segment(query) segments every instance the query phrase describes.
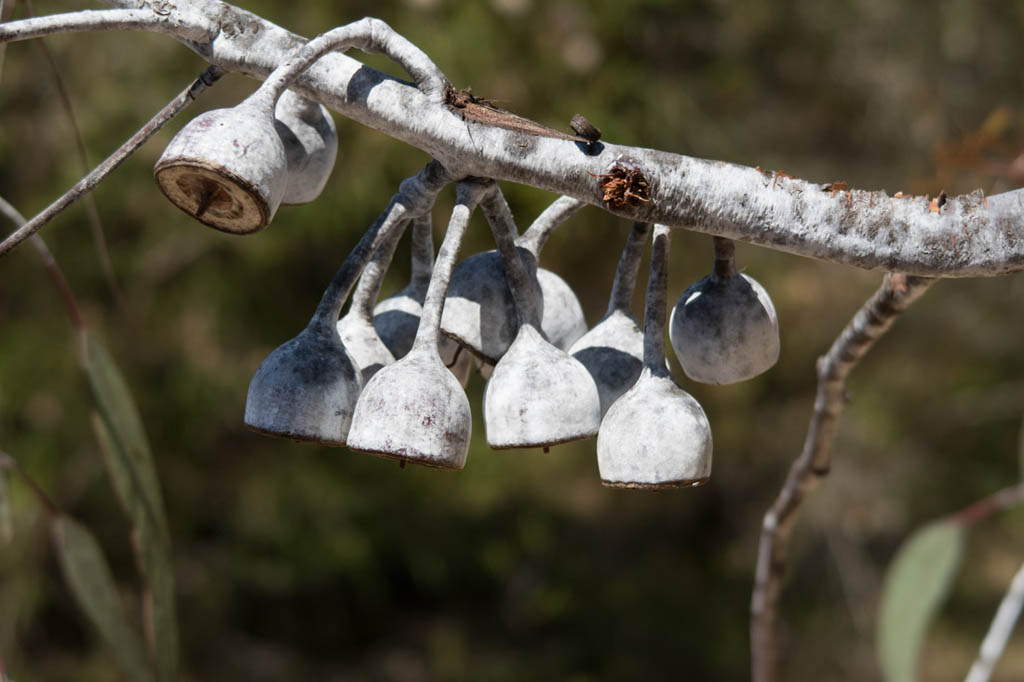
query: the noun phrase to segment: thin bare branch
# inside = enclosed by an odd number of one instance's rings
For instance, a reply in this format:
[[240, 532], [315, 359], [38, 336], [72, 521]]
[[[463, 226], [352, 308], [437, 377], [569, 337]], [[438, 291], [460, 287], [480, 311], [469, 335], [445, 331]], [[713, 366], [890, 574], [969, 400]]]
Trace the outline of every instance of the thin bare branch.
[[215, 65], [205, 71], [195, 82], [185, 89], [112, 154], [49, 206], [24, 224], [0, 243], [0, 258], [27, 238], [37, 232], [54, 218], [84, 195], [89, 192], [118, 167], [165, 124], [186, 107], [202, 92], [222, 76], [222, 71]]
[[1014, 629], [1024, 605], [1024, 565], [1022, 565], [1015, 575], [1007, 592], [1004, 596], [981, 646], [978, 657], [973, 664], [964, 682], [988, 682], [1005, 648], [1007, 642]]
[[905, 309], [928, 289], [936, 280], [889, 272], [878, 290], [859, 310], [833, 343], [827, 354], [818, 360], [818, 387], [812, 416], [802, 452], [792, 466], [778, 498], [764, 517], [759, 546], [751, 608], [751, 625], [752, 681], [757, 682], [774, 682], [777, 678], [775, 621], [786, 562], [787, 544], [802, 503], [828, 473], [839, 418], [847, 402], [845, 391], [846, 379], [852, 370]]
[[102, 30], [143, 31], [164, 33], [183, 41], [201, 43], [206, 42], [212, 38], [217, 23], [209, 21], [207, 16], [192, 11], [187, 2], [184, 10], [169, 3], [153, 2], [153, 9], [127, 9], [89, 10], [31, 18], [0, 24], [0, 43], [20, 41], [58, 34], [97, 31]]
[[[88, 154], [71, 98], [54, 56], [44, 39], [36, 43], [45, 61], [72, 131], [81, 174], [87, 173], [90, 166]], [[86, 212], [101, 269], [111, 292], [119, 308], [124, 309], [124, 296], [119, 284], [110, 254], [102, 221], [94, 195], [90, 193], [84, 199]], [[35, 15], [32, 0], [24, 0], [29, 17]]]

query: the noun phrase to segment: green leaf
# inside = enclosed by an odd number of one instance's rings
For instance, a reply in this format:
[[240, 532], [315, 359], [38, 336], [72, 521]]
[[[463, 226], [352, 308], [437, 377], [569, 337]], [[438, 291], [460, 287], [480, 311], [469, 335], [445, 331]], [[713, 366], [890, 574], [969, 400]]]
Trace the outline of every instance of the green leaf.
[[10, 499], [6, 483], [6, 472], [0, 468], [0, 544], [8, 544], [13, 538], [13, 518]]
[[[163, 542], [169, 547], [169, 536], [159, 483], [145, 431], [130, 390], [113, 360], [100, 342], [85, 331], [83, 342], [85, 350], [83, 368], [88, 376], [91, 388], [112, 441], [116, 442], [124, 457], [114, 458], [114, 464], [124, 470], [116, 474], [112, 474], [112, 478], [126, 478], [133, 484], [117, 492], [127, 498], [137, 497], [156, 527]], [[115, 486], [121, 485], [115, 479]]]
[[96, 628], [123, 670], [133, 680], [139, 682], [151, 682], [155, 679], [148, 663], [145, 645], [141, 637], [129, 625], [115, 584], [102, 550], [88, 529], [67, 516], [57, 515], [52, 518], [52, 533], [60, 565], [70, 589], [81, 609]]
[[134, 543], [139, 567], [147, 587], [145, 596], [146, 616], [151, 628], [158, 678], [162, 681], [168, 682], [178, 679], [178, 638], [173, 573], [169, 549], [164, 543], [146, 504], [144, 494], [138, 488], [125, 452], [100, 415], [93, 413], [92, 418], [93, 429], [118, 498], [132, 523]]
[[917, 531], [906, 541], [887, 571], [879, 611], [878, 635], [877, 644], [880, 661], [886, 682], [914, 682], [918, 679], [917, 666], [925, 636], [936, 612], [948, 594], [958, 570], [965, 547], [966, 532], [961, 525], [948, 519], [931, 523]]

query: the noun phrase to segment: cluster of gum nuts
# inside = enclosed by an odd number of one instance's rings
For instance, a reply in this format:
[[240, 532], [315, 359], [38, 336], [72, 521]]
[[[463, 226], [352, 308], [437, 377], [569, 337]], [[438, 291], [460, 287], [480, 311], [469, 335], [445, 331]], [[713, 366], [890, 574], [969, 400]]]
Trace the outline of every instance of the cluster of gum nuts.
[[[250, 381], [244, 423], [261, 433], [333, 445], [437, 468], [462, 469], [467, 458], [472, 418], [464, 387], [472, 370], [487, 378], [482, 402], [487, 442], [494, 449], [543, 447], [596, 436], [600, 479], [607, 486], [652, 489], [700, 485], [711, 470], [712, 437], [704, 410], [671, 376], [664, 352], [669, 228], [637, 222], [630, 231], [618, 265], [606, 314], [589, 332], [579, 302], [564, 279], [537, 264], [550, 233], [583, 205], [568, 196], [558, 199], [520, 235], [500, 190], [492, 180], [454, 177], [436, 160], [406, 180], [337, 272], [305, 330], [270, 353]], [[280, 204], [311, 202], [326, 184], [337, 150], [337, 135], [328, 111], [269, 81], [238, 106], [204, 113], [179, 131], [157, 163], [154, 174], [164, 194], [181, 209], [210, 226], [237, 234], [266, 227]], [[687, 376], [702, 383], [727, 384], [754, 377], [774, 365], [780, 351], [776, 310], [760, 283], [737, 271], [732, 241], [715, 237], [714, 271], [688, 288], [675, 303], [668, 323], [670, 341]], [[382, 282], [399, 240], [411, 225], [412, 281], [395, 295], [377, 302]], [[455, 263], [471, 214], [480, 206], [494, 235], [497, 248]], [[430, 212], [439, 191], [456, 181], [456, 202], [435, 260]], [[648, 235], [653, 235], [643, 330], [630, 312], [640, 260]]]

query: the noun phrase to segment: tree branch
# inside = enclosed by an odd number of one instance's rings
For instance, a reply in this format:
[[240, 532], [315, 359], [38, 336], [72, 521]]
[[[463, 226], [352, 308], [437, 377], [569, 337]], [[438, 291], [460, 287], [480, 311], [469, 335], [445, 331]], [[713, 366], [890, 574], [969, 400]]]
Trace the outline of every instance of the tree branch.
[[[1024, 270], [1024, 190], [985, 197], [981, 191], [954, 197], [891, 197], [883, 191], [841, 190], [758, 169], [642, 148], [581, 141], [486, 106], [487, 116], [472, 115], [419, 89], [337, 53], [328, 54], [295, 82], [294, 90], [350, 118], [421, 149], [460, 176], [468, 174], [511, 181], [570, 196], [633, 220], [663, 223], [851, 266], [938, 277], [989, 276]], [[208, 61], [230, 71], [262, 79], [305, 43], [305, 39], [240, 8], [214, 0], [180, 0], [178, 7], [169, 2], [160, 5], [173, 16], [198, 16], [176, 37]], [[647, 186], [646, 199], [608, 203], [605, 182], [614, 167], [636, 167]], [[147, 21], [137, 20], [134, 28], [174, 33], [170, 23], [154, 24], [151, 10]], [[149, 0], [106, 0], [117, 7], [136, 8], [148, 5]], [[216, 28], [210, 40], [196, 40], [197, 29], [205, 24]]]
[[878, 290], [861, 308], [836, 339], [826, 355], [818, 360], [818, 386], [814, 409], [802, 452], [791, 468], [779, 496], [764, 517], [757, 560], [755, 582], [751, 605], [751, 628], [752, 678], [753, 682], [773, 682], [777, 679], [775, 622], [783, 575], [786, 565], [786, 548], [801, 504], [828, 473], [839, 418], [846, 404], [845, 383], [850, 372], [907, 307], [927, 290], [936, 280], [889, 272]]

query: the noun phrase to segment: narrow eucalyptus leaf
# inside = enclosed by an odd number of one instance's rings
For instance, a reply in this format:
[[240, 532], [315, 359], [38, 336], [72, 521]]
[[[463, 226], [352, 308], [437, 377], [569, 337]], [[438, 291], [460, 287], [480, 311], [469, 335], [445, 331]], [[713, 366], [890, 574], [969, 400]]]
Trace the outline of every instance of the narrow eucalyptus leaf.
[[918, 662], [928, 629], [938, 609], [948, 594], [957, 574], [965, 547], [966, 533], [961, 525], [949, 520], [940, 520], [932, 523], [916, 531], [904, 544], [887, 570], [880, 606], [877, 639], [878, 654], [886, 682], [914, 682], [918, 680]]
[[149, 608], [146, 615], [150, 617], [159, 679], [165, 681], [177, 679], [178, 661], [178, 639], [173, 575], [169, 550], [164, 542], [146, 505], [144, 496], [137, 488], [124, 451], [111, 433], [106, 422], [95, 412], [92, 419], [94, 431], [117, 496], [132, 524], [140, 571], [145, 582]]
[[115, 584], [102, 550], [89, 530], [69, 517], [56, 515], [52, 521], [52, 534], [60, 564], [67, 583], [78, 605], [97, 630], [120, 666], [130, 679], [141, 682], [151, 682], [155, 679], [147, 659], [144, 641], [128, 622]]
[[113, 458], [118, 466], [125, 470], [116, 476], [127, 477], [133, 484], [118, 491], [129, 497], [137, 496], [145, 506], [162, 538], [168, 539], [167, 524], [158, 479], [146, 433], [130, 390], [119, 370], [104, 346], [93, 335], [87, 335], [85, 341], [85, 358], [84, 365], [93, 393], [110, 436], [123, 453], [125, 457]]

